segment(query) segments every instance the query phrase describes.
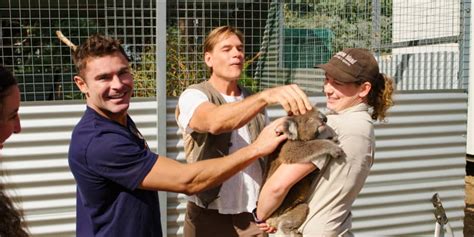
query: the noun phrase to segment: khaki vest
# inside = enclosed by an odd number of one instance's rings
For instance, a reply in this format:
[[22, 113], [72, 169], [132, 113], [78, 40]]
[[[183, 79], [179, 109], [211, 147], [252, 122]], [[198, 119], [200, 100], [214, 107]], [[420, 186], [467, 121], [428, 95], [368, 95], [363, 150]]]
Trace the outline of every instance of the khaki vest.
[[[207, 159], [220, 158], [229, 154], [230, 141], [231, 137], [231, 132], [224, 133], [216, 135], [209, 133], [203, 133], [193, 132], [189, 134], [183, 132], [184, 147], [186, 160], [189, 163]], [[206, 95], [211, 103], [218, 105], [226, 104], [226, 100], [222, 96], [209, 82], [205, 81], [198, 84], [191, 85], [189, 88], [201, 90]], [[265, 115], [263, 109], [247, 124], [249, 131], [250, 138], [252, 142], [258, 137], [258, 135], [265, 126]], [[196, 195], [206, 207], [215, 200], [217, 199], [221, 186], [220, 184], [219, 186], [196, 194]], [[243, 87], [239, 86], [244, 98], [249, 96], [252, 94]], [[176, 107], [175, 116], [176, 121], [178, 121], [179, 107]], [[263, 160], [259, 159], [263, 169]], [[181, 131], [185, 131], [182, 127]]]

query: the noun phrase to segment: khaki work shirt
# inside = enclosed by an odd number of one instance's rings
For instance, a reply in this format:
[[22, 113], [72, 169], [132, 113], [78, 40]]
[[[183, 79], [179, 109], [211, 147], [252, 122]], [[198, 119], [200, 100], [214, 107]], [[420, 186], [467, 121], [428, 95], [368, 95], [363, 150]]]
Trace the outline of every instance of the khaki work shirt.
[[309, 199], [309, 203], [310, 211], [308, 217], [299, 230], [305, 236], [353, 236], [350, 231], [352, 219], [351, 213], [352, 205], [363, 186], [373, 163], [373, 159], [375, 144], [373, 122], [368, 112], [368, 105], [362, 103], [335, 114], [328, 115], [328, 125], [332, 127], [338, 135], [339, 142], [346, 155], [346, 158], [332, 159], [330, 158], [317, 160], [313, 162], [319, 169], [327, 165], [321, 178], [314, 188], [313, 192]]

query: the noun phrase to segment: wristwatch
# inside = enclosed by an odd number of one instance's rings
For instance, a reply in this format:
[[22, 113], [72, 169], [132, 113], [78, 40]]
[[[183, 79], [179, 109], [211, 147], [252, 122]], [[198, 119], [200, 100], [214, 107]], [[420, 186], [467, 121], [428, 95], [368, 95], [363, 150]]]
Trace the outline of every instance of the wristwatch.
[[252, 215], [256, 224], [261, 224], [266, 222], [263, 220], [261, 220], [257, 218], [257, 213], [256, 215], [257, 208], [254, 208], [252, 211]]

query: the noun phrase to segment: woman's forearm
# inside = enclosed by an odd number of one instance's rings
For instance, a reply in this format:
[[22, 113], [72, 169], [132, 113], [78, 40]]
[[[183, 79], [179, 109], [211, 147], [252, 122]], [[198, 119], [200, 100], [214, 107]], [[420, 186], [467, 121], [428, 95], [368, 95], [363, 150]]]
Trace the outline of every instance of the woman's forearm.
[[274, 173], [268, 178], [263, 187], [259, 196], [258, 204], [257, 209], [257, 216], [260, 220], [264, 220], [268, 218], [280, 205], [283, 201], [291, 187], [303, 178], [308, 174], [313, 171], [317, 168], [313, 163], [295, 163], [293, 164], [284, 164], [280, 165]]
[[266, 220], [277, 208], [281, 204], [285, 197], [291, 187], [286, 188], [284, 187], [275, 187], [273, 184], [267, 183], [262, 189], [258, 199], [257, 214], [257, 218], [261, 220]]

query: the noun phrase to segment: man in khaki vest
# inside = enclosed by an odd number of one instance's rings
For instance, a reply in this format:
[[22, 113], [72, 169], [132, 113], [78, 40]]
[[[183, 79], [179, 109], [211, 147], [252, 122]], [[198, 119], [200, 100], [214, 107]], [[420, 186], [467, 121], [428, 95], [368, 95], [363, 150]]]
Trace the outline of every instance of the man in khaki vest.
[[[252, 143], [268, 121], [265, 111], [266, 105], [279, 104], [290, 114], [302, 114], [311, 109], [311, 105], [305, 93], [296, 85], [289, 85], [268, 89], [251, 96], [248, 91], [237, 83], [241, 75], [244, 62], [243, 34], [231, 26], [222, 26], [211, 31], [204, 42], [204, 57], [206, 65], [210, 68], [211, 75], [209, 80], [190, 86], [181, 94], [176, 111], [176, 119], [183, 133], [185, 145], [186, 160], [191, 163], [201, 160], [216, 158], [231, 154], [235, 151]], [[263, 159], [259, 159], [226, 181], [222, 185], [189, 197], [183, 232], [186, 237], [240, 236], [267, 236], [256, 227], [251, 211], [255, 208], [262, 179], [262, 167]]]

